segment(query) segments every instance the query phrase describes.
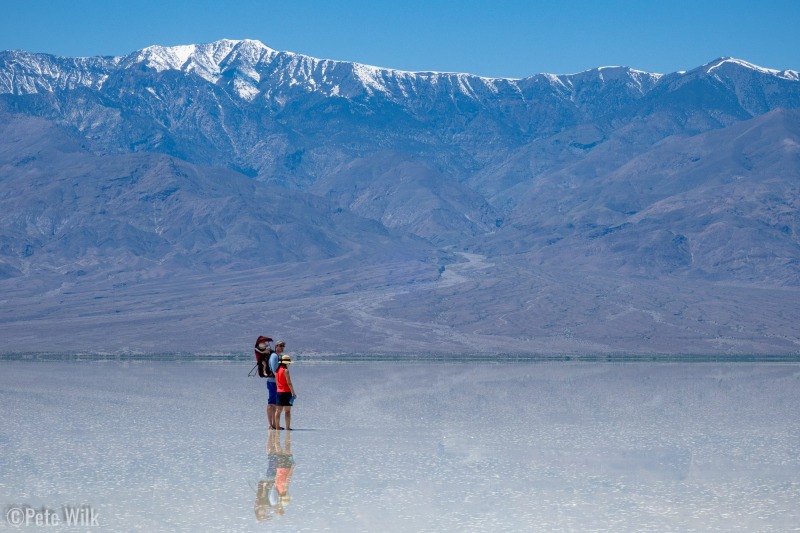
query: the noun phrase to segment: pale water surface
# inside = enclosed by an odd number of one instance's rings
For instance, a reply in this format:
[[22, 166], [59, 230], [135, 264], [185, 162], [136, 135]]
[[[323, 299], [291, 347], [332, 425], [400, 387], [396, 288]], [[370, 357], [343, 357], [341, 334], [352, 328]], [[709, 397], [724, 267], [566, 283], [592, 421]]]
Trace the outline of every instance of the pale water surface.
[[[794, 364], [728, 363], [602, 363], [570, 362], [422, 364], [379, 362], [338, 363], [300, 362], [291, 369], [299, 396], [293, 412], [295, 430], [270, 441], [265, 419], [266, 390], [263, 380], [247, 377], [250, 362], [0, 360], [0, 530], [12, 529], [7, 516], [13, 508], [60, 509], [64, 505], [86, 505], [94, 512], [101, 531], [800, 531], [800, 366]], [[280, 467], [278, 483], [286, 494], [280, 498], [269, 459]]]

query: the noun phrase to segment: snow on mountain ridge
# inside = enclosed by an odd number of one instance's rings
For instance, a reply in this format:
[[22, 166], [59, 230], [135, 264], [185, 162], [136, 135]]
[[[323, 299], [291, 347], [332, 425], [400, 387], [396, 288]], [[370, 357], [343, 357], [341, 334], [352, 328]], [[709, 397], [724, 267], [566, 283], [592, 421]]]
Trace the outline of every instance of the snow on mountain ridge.
[[[286, 91], [317, 92], [327, 97], [372, 98], [379, 96], [398, 103], [413, 97], [444, 95], [478, 101], [485, 97], [493, 97], [502, 91], [514, 92], [524, 99], [534, 96], [528, 92], [543, 81], [564, 98], [574, 102], [588, 97], [591, 92], [613, 84], [624, 84], [632, 97], [643, 96], [662, 80], [664, 75], [623, 67], [604, 66], [574, 74], [556, 75], [543, 73], [524, 78], [488, 78], [465, 73], [411, 72], [351, 62], [317, 58], [285, 51], [275, 51], [257, 40], [239, 40], [223, 39], [212, 43], [169, 46], [153, 45], [121, 57], [76, 59], [39, 54], [0, 52], [0, 93], [29, 94], [45, 91], [69, 90], [82, 86], [99, 90], [108, 75], [118, 68], [128, 69], [143, 65], [159, 72], [173, 70], [196, 75], [210, 83], [217, 84], [227, 77], [229, 90], [245, 100], [252, 102], [259, 98], [279, 103], [286, 100]], [[704, 75], [717, 77], [716, 70], [725, 64], [792, 81], [800, 81], [800, 75], [794, 71], [779, 71], [761, 68], [741, 60], [722, 58], [699, 68], [705, 70]], [[588, 84], [597, 86], [583, 97], [577, 93]]]
[[622, 66], [604, 66], [572, 74], [561, 75], [543, 74], [537, 75], [544, 77], [553, 83], [557, 83], [565, 89], [573, 93], [572, 100], [578, 85], [593, 81], [598, 81], [603, 84], [616, 83], [621, 82], [636, 90], [641, 96], [650, 91], [664, 75], [659, 73], [652, 73]]
[[[264, 72], [277, 73], [277, 85], [292, 87], [306, 85], [308, 90], [321, 92], [327, 96], [353, 97], [362, 92], [369, 97], [379, 94], [389, 97], [397, 90], [403, 99], [418, 91], [415, 85], [421, 79], [434, 86], [441, 86], [472, 99], [479, 99], [482, 92], [497, 94], [500, 86], [510, 86], [519, 93], [518, 83], [525, 79], [501, 78], [489, 78], [463, 73], [425, 72], [412, 72], [374, 66], [359, 63], [316, 58], [290, 52], [277, 52], [256, 40], [234, 40], [224, 39], [213, 43], [184, 45], [168, 47], [153, 45], [128, 55], [107, 60], [107, 71], [117, 65], [126, 69], [143, 64], [158, 71], [173, 70], [195, 74], [211, 83], [217, 83], [226, 71], [233, 69], [237, 74], [233, 87], [240, 97], [251, 100], [257, 96]], [[98, 88], [102, 85], [102, 79], [98, 77], [82, 84]], [[13, 79], [0, 86], [0, 92], [12, 92]], [[61, 83], [44, 89], [63, 88], [72, 89], [74, 85]], [[51, 77], [63, 76], [64, 72], [52, 72]], [[36, 92], [29, 84], [23, 92]], [[352, 85], [352, 81], [357, 81], [360, 88]], [[37, 72], [36, 66], [28, 69]]]
[[[193, 72], [212, 83], [216, 83], [227, 65], [236, 59], [245, 58], [246, 66], [250, 66], [262, 60], [265, 55], [271, 58], [276, 52], [259, 41], [251, 40], [235, 40], [223, 39], [212, 43], [204, 44], [196, 44], [167, 47], [156, 45], [147, 47], [123, 58], [122, 63], [125, 68], [144, 63], [145, 65], [158, 71], [169, 70], [176, 70], [186, 72]], [[244, 68], [249, 72], [253, 69]]]
[[781, 71], [774, 69], [765, 68], [743, 60], [730, 57], [722, 57], [710, 63], [706, 70], [706, 74], [710, 74], [714, 71], [727, 64], [732, 64], [765, 74], [793, 81], [800, 79], [800, 73], [792, 70], [785, 70]]
[[77, 58], [61, 57], [44, 54], [36, 54], [24, 51], [0, 51], [0, 94], [36, 94], [42, 92], [52, 92], [56, 90], [70, 90], [81, 86], [98, 89], [108, 74], [118, 64], [118, 59], [105, 57]]

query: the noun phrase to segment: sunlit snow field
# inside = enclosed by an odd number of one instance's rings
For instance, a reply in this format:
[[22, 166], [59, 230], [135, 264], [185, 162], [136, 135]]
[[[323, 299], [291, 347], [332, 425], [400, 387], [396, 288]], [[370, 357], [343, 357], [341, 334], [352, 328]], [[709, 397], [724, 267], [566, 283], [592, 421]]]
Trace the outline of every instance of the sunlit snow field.
[[[12, 508], [59, 509], [64, 505], [86, 505], [95, 512], [102, 531], [727, 531], [800, 531], [800, 365], [771, 363], [617, 363], [591, 362], [423, 363], [303, 361], [301, 356], [291, 370], [298, 395], [293, 412], [294, 432], [283, 431], [270, 442], [265, 417], [265, 381], [246, 377], [252, 365], [245, 361], [117, 360], [71, 361], [0, 359], [0, 530], [12, 529], [6, 515]], [[284, 499], [276, 497], [268, 450], [283, 466]]]

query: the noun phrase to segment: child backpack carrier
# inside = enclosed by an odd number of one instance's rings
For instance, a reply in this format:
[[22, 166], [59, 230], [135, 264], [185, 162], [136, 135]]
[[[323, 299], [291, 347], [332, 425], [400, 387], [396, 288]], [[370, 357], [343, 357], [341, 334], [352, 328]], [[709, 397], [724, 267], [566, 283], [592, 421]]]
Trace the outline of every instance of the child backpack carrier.
[[[255, 344], [254, 352], [255, 354], [258, 376], [262, 378], [269, 377], [274, 377], [274, 375], [269, 367], [268, 362], [269, 357], [273, 351], [270, 344], [274, 339], [264, 336], [259, 336]], [[264, 351], [261, 351], [258, 346], [261, 342], [266, 343], [267, 346]]]

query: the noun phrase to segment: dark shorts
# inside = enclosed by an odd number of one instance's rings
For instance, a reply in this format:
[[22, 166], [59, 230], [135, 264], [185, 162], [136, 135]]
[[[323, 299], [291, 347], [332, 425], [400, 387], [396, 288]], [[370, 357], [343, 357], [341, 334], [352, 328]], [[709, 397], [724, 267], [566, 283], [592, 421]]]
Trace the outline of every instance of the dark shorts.
[[267, 381], [268, 397], [268, 404], [273, 405], [277, 405], [277, 385], [275, 381]]
[[292, 405], [292, 392], [278, 392], [277, 395], [277, 405], [286, 407]]

